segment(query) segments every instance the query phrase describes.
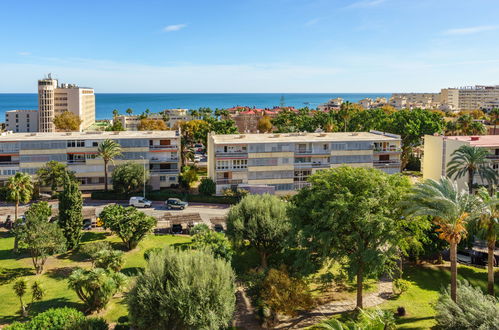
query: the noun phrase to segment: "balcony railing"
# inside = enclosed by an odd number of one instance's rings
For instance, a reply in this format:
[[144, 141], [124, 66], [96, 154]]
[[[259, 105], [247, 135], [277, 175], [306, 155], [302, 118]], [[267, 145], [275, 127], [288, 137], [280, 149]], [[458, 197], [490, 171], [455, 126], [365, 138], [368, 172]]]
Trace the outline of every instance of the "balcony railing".
[[215, 154], [218, 157], [247, 157], [248, 153], [246, 151], [230, 152], [216, 151]]
[[239, 184], [243, 183], [243, 180], [239, 179], [217, 179], [216, 182], [216, 184]]
[[393, 148], [374, 148], [373, 151], [376, 152], [400, 152], [402, 151], [401, 148], [396, 148], [397, 147]]
[[494, 154], [490, 154], [486, 156], [487, 158], [492, 159], [499, 159], [499, 155]]
[[85, 164], [85, 160], [84, 159], [82, 160], [67, 160], [67, 164]]
[[297, 162], [299, 163], [294, 163], [295, 168], [308, 168], [312, 167], [317, 168], [329, 168], [330, 166], [330, 164], [329, 163], [309, 162]]
[[177, 169], [152, 169], [148, 171], [153, 174], [168, 174], [177, 173], [180, 171]]
[[374, 160], [373, 163], [376, 166], [400, 166], [400, 160]]
[[176, 145], [150, 145], [149, 148], [152, 149], [176, 149], [179, 147]]
[[19, 161], [1, 161], [0, 164], [0, 166], [17, 166], [19, 165]]
[[178, 162], [178, 158], [155, 158], [153, 159], [149, 159], [149, 162], [153, 163], [168, 162]]

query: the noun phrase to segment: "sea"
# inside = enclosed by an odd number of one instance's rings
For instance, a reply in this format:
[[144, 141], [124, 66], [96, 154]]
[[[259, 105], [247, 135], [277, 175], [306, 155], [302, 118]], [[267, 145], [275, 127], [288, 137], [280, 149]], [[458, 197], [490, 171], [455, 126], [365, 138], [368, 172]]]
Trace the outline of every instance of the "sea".
[[[364, 98], [390, 97], [392, 93], [174, 93], [96, 93], [96, 119], [112, 119], [112, 111], [116, 109], [123, 114], [130, 107], [136, 115], [148, 109], [152, 112], [157, 112], [167, 109], [175, 108], [196, 109], [202, 107], [217, 108], [221, 109], [237, 106], [246, 106], [260, 108], [271, 108], [282, 104], [299, 108], [307, 107], [315, 109], [319, 105], [331, 99], [340, 97], [346, 101], [356, 102]], [[17, 109], [38, 109], [38, 98], [36, 93], [0, 93], [0, 122], [5, 119], [5, 111]]]

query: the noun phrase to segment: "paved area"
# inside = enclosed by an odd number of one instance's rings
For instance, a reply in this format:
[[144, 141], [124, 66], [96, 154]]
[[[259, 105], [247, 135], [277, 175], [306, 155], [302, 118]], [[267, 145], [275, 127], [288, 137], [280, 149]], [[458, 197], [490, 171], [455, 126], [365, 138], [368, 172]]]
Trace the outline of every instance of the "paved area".
[[[196, 203], [190, 203], [188, 207], [184, 210], [167, 210], [163, 202], [153, 202], [153, 206], [150, 208], [139, 209], [149, 215], [156, 217], [157, 219], [161, 219], [165, 213], [175, 214], [187, 214], [198, 213], [204, 222], [209, 223], [210, 218], [224, 217], [229, 210], [230, 205], [218, 204]], [[103, 201], [86, 199], [84, 202], [84, 213], [93, 209], [95, 209], [95, 214], [99, 214], [105, 206], [112, 204], [119, 204], [124, 206], [128, 206], [128, 201]], [[6, 216], [10, 214], [13, 219], [14, 215], [14, 205], [11, 203], [3, 203], [0, 204], [0, 222], [5, 221]], [[25, 205], [20, 206], [19, 214], [22, 215], [27, 206]], [[57, 201], [50, 201], [49, 203], [55, 208], [57, 208]]]

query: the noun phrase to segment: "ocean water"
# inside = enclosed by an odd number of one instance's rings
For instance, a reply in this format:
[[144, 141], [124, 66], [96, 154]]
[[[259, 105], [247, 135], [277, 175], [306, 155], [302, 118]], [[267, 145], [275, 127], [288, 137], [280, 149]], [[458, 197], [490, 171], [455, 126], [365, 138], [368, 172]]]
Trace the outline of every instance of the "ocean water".
[[[156, 93], [96, 93], [96, 119], [103, 119], [111, 118], [113, 109], [118, 109], [122, 114], [130, 107], [137, 115], [147, 109], [154, 113], [169, 108], [178, 108], [197, 109], [201, 107], [218, 108], [227, 108], [235, 106], [247, 106], [261, 108], [269, 108], [280, 105], [282, 97], [285, 106], [304, 107], [315, 108], [320, 104], [334, 98], [340, 97], [351, 102], [356, 102], [367, 97], [373, 98], [378, 97], [391, 97], [389, 93], [283, 93], [212, 93], [200, 94], [182, 93], [178, 94]], [[0, 93], [0, 122], [5, 119], [4, 111], [16, 109], [37, 109], [37, 94], [14, 94]]]

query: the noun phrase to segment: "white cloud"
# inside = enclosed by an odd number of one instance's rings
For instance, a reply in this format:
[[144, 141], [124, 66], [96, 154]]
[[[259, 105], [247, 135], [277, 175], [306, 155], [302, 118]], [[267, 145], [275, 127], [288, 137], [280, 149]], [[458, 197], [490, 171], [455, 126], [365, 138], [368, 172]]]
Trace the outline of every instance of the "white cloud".
[[16, 53], [21, 56], [28, 56], [32, 54], [29, 52], [24, 51]]
[[165, 32], [169, 32], [178, 31], [186, 27], [188, 25], [186, 24], [178, 24], [174, 25], [169, 25], [163, 28], [164, 33]]
[[442, 34], [447, 35], [467, 35], [474, 34], [487, 31], [495, 30], [499, 28], [499, 26], [495, 26], [489, 25], [487, 26], [476, 26], [472, 27], [462, 28], [449, 29], [442, 32]]
[[364, 8], [375, 7], [387, 1], [385, 0], [362, 0], [353, 3], [347, 6], [346, 8]]

